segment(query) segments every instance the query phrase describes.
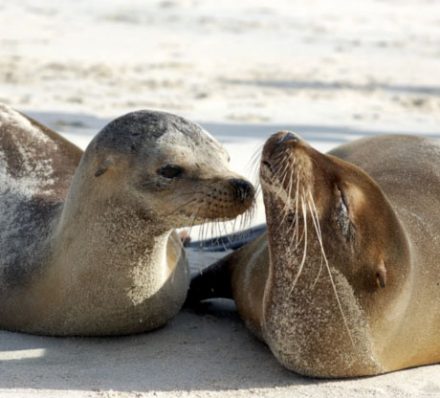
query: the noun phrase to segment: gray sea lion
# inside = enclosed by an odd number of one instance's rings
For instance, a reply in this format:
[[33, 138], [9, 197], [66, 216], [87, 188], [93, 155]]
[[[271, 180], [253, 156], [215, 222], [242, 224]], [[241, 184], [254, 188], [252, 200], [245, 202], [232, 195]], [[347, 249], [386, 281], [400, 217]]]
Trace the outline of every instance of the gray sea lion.
[[362, 139], [339, 147], [327, 154], [320, 153], [291, 132], [279, 132], [271, 137], [264, 146], [260, 168], [260, 177], [267, 219], [267, 233], [222, 260], [192, 281], [189, 302], [217, 296], [234, 297], [241, 317], [252, 331], [267, 343], [275, 356], [285, 367], [300, 374], [317, 377], [347, 377], [373, 375], [409, 367], [435, 363], [440, 361], [440, 209], [440, 145], [424, 138], [404, 136], [387, 136]]
[[176, 314], [185, 299], [189, 280], [186, 258], [174, 228], [215, 220], [230, 219], [245, 211], [252, 203], [254, 190], [250, 184], [229, 169], [227, 154], [220, 144], [196, 124], [171, 114], [149, 111], [133, 112], [112, 121], [97, 134], [84, 153], [54, 132], [6, 106], [0, 105], [0, 327], [9, 330], [51, 335], [111, 335], [143, 332], [159, 327]]

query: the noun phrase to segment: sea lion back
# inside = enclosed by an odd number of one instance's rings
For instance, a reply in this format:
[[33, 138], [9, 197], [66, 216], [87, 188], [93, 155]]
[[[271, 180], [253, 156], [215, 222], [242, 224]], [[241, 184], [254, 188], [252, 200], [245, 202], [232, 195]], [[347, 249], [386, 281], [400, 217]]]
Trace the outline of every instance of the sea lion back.
[[0, 292], [7, 285], [20, 283], [38, 263], [38, 255], [35, 249], [46, 235], [50, 219], [64, 200], [76, 167], [83, 152], [54, 132], [8, 107], [0, 103], [0, 282]]

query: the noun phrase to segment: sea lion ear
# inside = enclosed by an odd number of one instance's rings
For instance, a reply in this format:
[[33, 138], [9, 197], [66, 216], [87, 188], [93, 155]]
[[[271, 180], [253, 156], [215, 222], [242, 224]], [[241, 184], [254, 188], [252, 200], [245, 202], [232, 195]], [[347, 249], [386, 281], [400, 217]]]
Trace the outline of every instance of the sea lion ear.
[[99, 164], [95, 172], [95, 177], [98, 177], [104, 174], [108, 169], [110, 167], [114, 164], [113, 160], [110, 158], [106, 158], [106, 159], [99, 163]]
[[387, 272], [384, 264], [383, 261], [381, 261], [378, 266], [376, 270], [376, 280], [378, 287], [385, 288], [387, 279]]

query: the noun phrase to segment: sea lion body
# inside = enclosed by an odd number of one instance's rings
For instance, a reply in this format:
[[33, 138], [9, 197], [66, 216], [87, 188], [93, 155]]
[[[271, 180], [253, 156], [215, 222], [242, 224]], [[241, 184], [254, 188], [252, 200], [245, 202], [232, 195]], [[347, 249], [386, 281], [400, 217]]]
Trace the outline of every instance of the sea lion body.
[[228, 169], [228, 156], [219, 143], [196, 125], [180, 117], [166, 113], [147, 111], [133, 112], [112, 121], [94, 138], [84, 153], [49, 129], [1, 104], [0, 111], [0, 300], [0, 327], [4, 329], [50, 335], [111, 335], [143, 332], [162, 326], [177, 313], [185, 299], [189, 281], [188, 264], [175, 228], [211, 220], [233, 218], [252, 204], [253, 186]]
[[267, 233], [221, 261], [192, 282], [190, 293], [199, 298], [217, 295], [227, 289], [216, 286], [209, 295], [209, 286], [203, 286], [203, 280], [213, 281], [215, 275], [229, 274], [232, 296], [235, 300], [238, 311], [248, 327], [267, 343], [278, 360], [289, 369], [305, 375], [317, 377], [347, 377], [372, 375], [410, 367], [440, 362], [440, 278], [440, 145], [424, 138], [400, 136], [387, 136], [362, 139], [342, 146], [325, 155], [318, 152], [294, 135], [284, 132], [270, 137], [263, 151], [260, 174], [267, 218]]

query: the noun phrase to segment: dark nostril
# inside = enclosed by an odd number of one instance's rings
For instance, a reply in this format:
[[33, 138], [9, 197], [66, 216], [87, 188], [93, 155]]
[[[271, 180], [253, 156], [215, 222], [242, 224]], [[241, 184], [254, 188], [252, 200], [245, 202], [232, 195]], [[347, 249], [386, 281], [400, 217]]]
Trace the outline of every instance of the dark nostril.
[[280, 144], [291, 141], [293, 142], [297, 142], [301, 139], [300, 138], [297, 134], [290, 132], [286, 132], [285, 135], [278, 140], [278, 144]]
[[248, 200], [253, 198], [254, 194], [254, 187], [247, 181], [243, 179], [230, 179], [229, 181], [233, 187], [234, 189], [235, 195], [238, 200], [242, 202], [244, 202]]

